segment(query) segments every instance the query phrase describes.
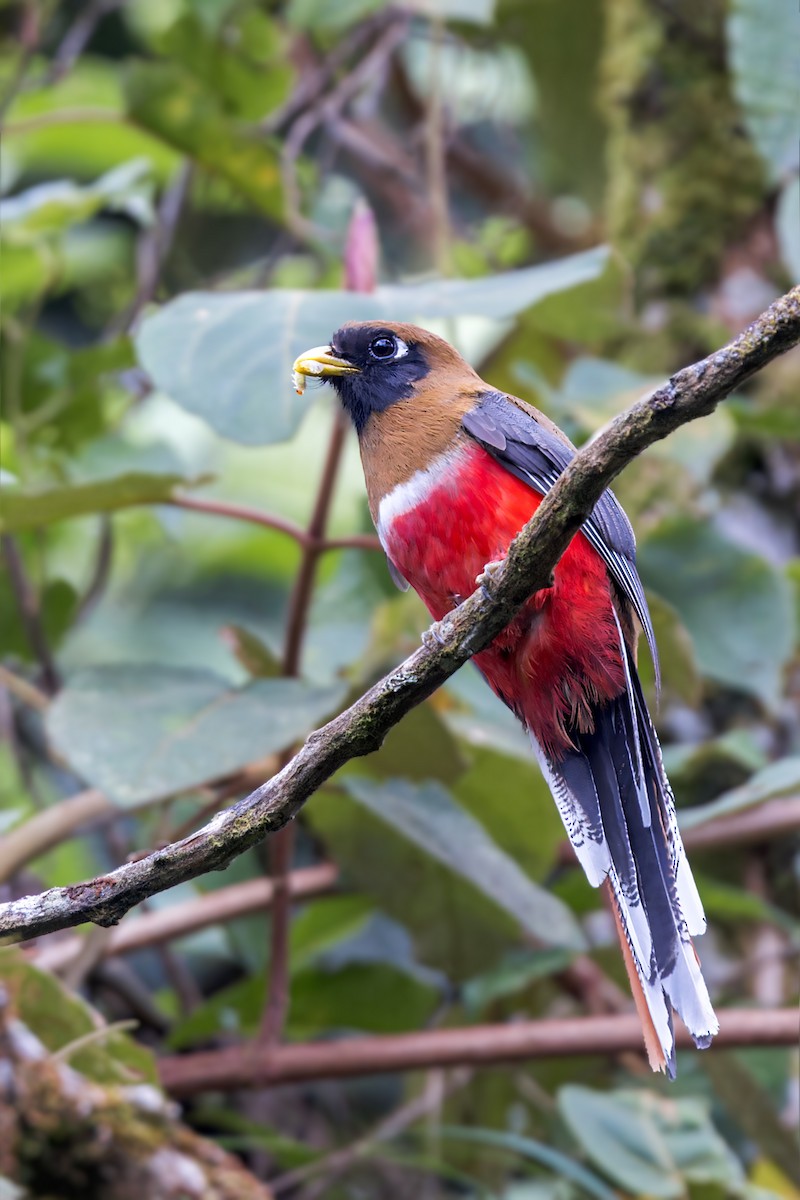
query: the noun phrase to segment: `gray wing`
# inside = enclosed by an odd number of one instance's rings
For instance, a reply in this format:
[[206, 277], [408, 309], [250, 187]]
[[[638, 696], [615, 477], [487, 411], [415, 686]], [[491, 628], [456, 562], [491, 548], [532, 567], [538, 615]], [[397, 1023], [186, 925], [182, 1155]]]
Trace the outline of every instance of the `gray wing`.
[[[499, 392], [487, 392], [462, 420], [463, 428], [511, 473], [543, 494], [548, 492], [575, 455], [575, 450]], [[584, 534], [603, 559], [612, 578], [632, 605], [644, 632], [654, 665], [656, 688], [660, 689], [660, 669], [654, 632], [643, 587], [637, 571], [635, 536], [626, 515], [611, 491], [606, 489], [583, 527]]]

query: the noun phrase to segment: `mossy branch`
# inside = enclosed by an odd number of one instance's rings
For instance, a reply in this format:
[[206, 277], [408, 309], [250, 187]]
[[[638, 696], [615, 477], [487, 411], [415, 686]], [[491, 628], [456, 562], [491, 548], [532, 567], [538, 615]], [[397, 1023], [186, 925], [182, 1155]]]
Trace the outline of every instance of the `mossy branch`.
[[224, 868], [231, 860], [293, 819], [306, 800], [347, 761], [377, 750], [388, 732], [410, 709], [428, 697], [475, 653], [486, 647], [512, 619], [531, 593], [549, 585], [555, 564], [608, 485], [644, 449], [690, 421], [711, 413], [719, 402], [771, 360], [800, 342], [800, 287], [796, 287], [773, 304], [732, 343], [672, 376], [668, 382], [617, 417], [591, 444], [582, 449], [510, 547], [504, 566], [493, 577], [490, 594], [479, 588], [437, 627], [437, 634], [339, 716], [309, 736], [300, 750], [277, 775], [188, 837], [91, 881], [44, 892], [0, 905], [0, 933], [18, 941], [89, 921], [109, 927], [143, 899], [212, 870]]

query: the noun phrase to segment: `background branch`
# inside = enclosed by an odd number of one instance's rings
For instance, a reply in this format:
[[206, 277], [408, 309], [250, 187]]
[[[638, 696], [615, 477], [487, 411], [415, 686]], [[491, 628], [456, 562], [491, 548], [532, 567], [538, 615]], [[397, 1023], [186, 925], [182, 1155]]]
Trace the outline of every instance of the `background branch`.
[[16, 938], [30, 937], [90, 920], [104, 925], [115, 924], [125, 912], [148, 896], [213, 869], [222, 869], [237, 855], [292, 820], [308, 797], [344, 763], [379, 748], [388, 730], [505, 627], [532, 592], [548, 585], [554, 565], [609, 483], [641, 451], [689, 421], [705, 415], [762, 366], [800, 341], [800, 286], [778, 300], [729, 345], [673, 376], [668, 382], [615, 419], [592, 443], [581, 450], [509, 549], [508, 557], [492, 583], [492, 596], [480, 588], [436, 628], [438, 634], [344, 712], [308, 738], [299, 752], [276, 776], [193, 835], [90, 882], [59, 888], [0, 906], [0, 932]]
[[[275, 1084], [434, 1067], [489, 1065], [542, 1058], [641, 1051], [641, 1025], [635, 1014], [616, 1014], [431, 1030], [406, 1034], [351, 1038], [343, 1041], [286, 1045], [258, 1055], [251, 1045], [163, 1058], [159, 1064], [162, 1086], [181, 1098], [204, 1090], [229, 1090], [253, 1085], [255, 1079]], [[796, 1045], [800, 1024], [797, 1009], [745, 1010], [720, 1011], [720, 1030], [709, 1052], [740, 1046]], [[694, 1045], [683, 1027], [675, 1030], [679, 1049]]]

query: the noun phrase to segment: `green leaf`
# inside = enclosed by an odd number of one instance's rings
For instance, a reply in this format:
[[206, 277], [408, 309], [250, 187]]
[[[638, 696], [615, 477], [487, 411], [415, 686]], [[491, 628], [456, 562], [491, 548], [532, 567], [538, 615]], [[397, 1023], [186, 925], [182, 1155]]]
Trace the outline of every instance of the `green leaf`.
[[55, 243], [41, 243], [30, 245], [3, 244], [3, 300], [7, 309], [13, 310], [48, 293], [57, 295], [97, 283], [130, 278], [132, 252], [132, 234], [130, 229], [99, 222], [69, 228]]
[[730, 730], [725, 734], [698, 742], [675, 743], [664, 749], [664, 761], [679, 805], [682, 811], [698, 805], [708, 805], [722, 794], [743, 785], [754, 772], [766, 765], [768, 760], [756, 742], [752, 732], [745, 727]]
[[456, 740], [431, 702], [416, 706], [390, 731], [380, 750], [370, 756], [368, 763], [370, 773], [386, 778], [402, 775], [413, 781], [435, 780], [452, 785], [463, 773], [467, 763]]
[[[74, 588], [63, 579], [48, 580], [39, 593], [40, 616], [49, 647], [55, 648], [69, 630], [78, 605], [78, 597]], [[0, 652], [18, 655], [26, 660], [36, 659], [36, 655], [30, 643], [26, 629], [13, 596], [8, 588], [1, 588], [0, 593]]]
[[[156, 138], [126, 122], [121, 73], [118, 62], [83, 55], [58, 83], [47, 87], [21, 91], [8, 114], [8, 124], [3, 133], [4, 158], [9, 155], [21, 171], [35, 178], [49, 178], [61, 176], [88, 181], [119, 165], [140, 158], [148, 159], [155, 178], [162, 184], [168, 181], [179, 161], [176, 153]], [[37, 67], [43, 74], [47, 64], [41, 59]], [[71, 113], [75, 114], [75, 120], [64, 119]]]
[[519, 944], [519, 927], [516, 921], [473, 886], [344, 793], [323, 789], [306, 809], [306, 820], [339, 867], [346, 882], [372, 898], [384, 913], [411, 931], [418, 959], [459, 981], [491, 967], [503, 951]]
[[[728, 1052], [704, 1057], [702, 1064], [704, 1070], [710, 1077], [717, 1095], [744, 1134], [763, 1156], [779, 1167], [796, 1188], [800, 1188], [800, 1158], [798, 1154], [797, 1131], [782, 1120], [778, 1108], [767, 1090], [750, 1071], [742, 1058]], [[798, 1194], [787, 1187], [782, 1193], [787, 1196]], [[764, 1199], [771, 1195], [768, 1191]]]
[[[661, 379], [636, 372], [615, 362], [582, 355], [568, 366], [560, 391], [548, 397], [548, 409], [559, 423], [579, 428], [583, 435], [595, 434], [620, 412], [661, 383]], [[719, 459], [729, 450], [734, 438], [734, 423], [726, 408], [720, 407], [701, 422], [691, 422], [678, 429], [668, 438], [656, 443], [648, 452], [650, 458], [681, 464], [697, 481], [706, 482]]]
[[139, 359], [157, 387], [189, 411], [204, 419], [221, 435], [246, 444], [261, 444], [290, 438], [309, 407], [309, 398], [296, 396], [291, 387], [291, 368], [295, 357], [310, 346], [326, 342], [345, 320], [408, 320], [478, 314], [499, 320], [508, 318], [548, 296], [594, 279], [603, 271], [609, 255], [602, 247], [552, 263], [470, 281], [440, 280], [425, 284], [386, 286], [369, 295], [338, 291], [275, 290], [265, 293], [185, 293], [143, 322], [136, 340]]
[[741, 1167], [712, 1125], [705, 1106], [701, 1101], [679, 1097], [666, 1099], [644, 1091], [594, 1092], [584, 1086], [565, 1086], [558, 1093], [559, 1108], [572, 1133], [592, 1161], [615, 1183], [634, 1196], [650, 1196], [668, 1200], [678, 1200], [686, 1195], [688, 1181], [722, 1184], [734, 1188], [744, 1182]]
[[457, 1126], [444, 1126], [437, 1131], [442, 1138], [497, 1148], [551, 1170], [580, 1188], [582, 1192], [598, 1200], [617, 1200], [616, 1194], [593, 1172], [575, 1160], [550, 1146], [534, 1139], [505, 1131]]
[[223, 679], [207, 671], [131, 665], [90, 668], [71, 678], [47, 713], [47, 729], [55, 747], [82, 778], [105, 791], [117, 805], [133, 807], [234, 773], [245, 765], [291, 745], [337, 707], [344, 695], [343, 687], [313, 688], [296, 679], [259, 680], [240, 690], [229, 688]]
[[681, 828], [686, 829], [747, 809], [779, 796], [796, 791], [800, 786], [800, 756], [794, 755], [770, 764], [754, 774], [747, 783], [724, 794], [711, 804], [704, 805], [693, 810], [685, 810], [680, 813]]
[[275, 678], [282, 675], [281, 662], [263, 640], [250, 630], [240, 625], [225, 626], [221, 631], [222, 638], [237, 659], [252, 678]]
[[441, 997], [437, 989], [387, 963], [351, 963], [334, 970], [318, 967], [302, 970], [292, 980], [288, 1026], [293, 1036], [306, 1038], [330, 1031], [347, 1029], [377, 1034], [412, 1031], [425, 1026]]
[[[649, 595], [648, 602], [660, 658], [663, 688], [667, 694], [674, 694], [685, 703], [695, 707], [699, 702], [701, 689], [692, 642], [673, 607], [658, 595]], [[646, 687], [654, 688], [655, 684], [652, 662], [648, 653], [643, 648], [639, 655], [639, 674]]]
[[794, 617], [789, 584], [783, 575], [763, 559], [732, 544], [717, 533], [711, 525], [678, 516], [659, 525], [640, 546], [637, 562], [644, 585], [659, 594], [675, 608], [693, 639], [696, 662], [703, 676], [755, 696], [768, 705], [775, 705], [781, 693], [782, 672], [794, 646]]
[[372, 903], [365, 897], [358, 895], [329, 897], [307, 904], [292, 922], [290, 938], [290, 968], [293, 973], [308, 967], [321, 955], [346, 939], [351, 938], [363, 930], [369, 917], [374, 911]]
[[734, 930], [746, 921], [770, 924], [784, 930], [791, 936], [797, 936], [800, 927], [796, 921], [781, 909], [767, 902], [764, 898], [742, 888], [723, 883], [695, 871], [695, 876], [707, 916], [713, 921], [728, 922]]
[[228, 183], [258, 211], [280, 221], [283, 215], [283, 201], [277, 153], [262, 133], [247, 130], [226, 117], [211, 93], [173, 63], [136, 62], [129, 65], [125, 83], [129, 113], [135, 122]]
[[[66, 989], [52, 973], [37, 969], [15, 948], [0, 949], [0, 983], [10, 1000], [13, 1010], [50, 1052], [55, 1053], [81, 1038], [102, 1028], [104, 1021], [81, 998]], [[151, 1052], [120, 1031], [110, 1031], [106, 1037], [98, 1037], [69, 1057], [70, 1066], [98, 1084], [127, 1084], [145, 1082], [157, 1086], [158, 1078], [154, 1057]]]
[[769, 168], [773, 180], [777, 181], [798, 163], [797, 114], [800, 109], [800, 42], [797, 37], [796, 14], [791, 4], [773, 3], [769, 0], [732, 0], [727, 26], [729, 58], [735, 94], [742, 109], [748, 130]]
[[72, 457], [78, 448], [90, 440], [97, 439], [106, 429], [110, 404], [117, 400], [127, 401], [117, 380], [121, 373], [135, 365], [132, 341], [123, 336], [78, 349], [33, 332], [26, 340], [20, 389], [25, 445], [34, 444], [51, 453], [65, 451]]
[[221, 31], [209, 31], [198, 14], [188, 12], [172, 23], [157, 40], [159, 50], [164, 57], [177, 62], [208, 91], [216, 95], [227, 110], [246, 120], [258, 121], [285, 101], [293, 76], [288, 54], [275, 22], [252, 6], [239, 12], [232, 11]]
[[[455, 784], [453, 790], [458, 802], [481, 823], [498, 846], [513, 858], [528, 876], [539, 881], [545, 881], [558, 866], [558, 853], [563, 844], [565, 833], [563, 824], [549, 789], [534, 759], [529, 743], [524, 758], [506, 754], [497, 749], [484, 746], [473, 749], [471, 767]], [[481, 687], [489, 691], [482, 679]]]
[[506, 956], [495, 968], [466, 982], [461, 991], [461, 997], [468, 1013], [473, 1017], [479, 1016], [494, 1002], [513, 996], [527, 989], [534, 982], [566, 969], [572, 957], [567, 951], [555, 950], [519, 951]]
[[0, 531], [9, 532], [42, 527], [64, 519], [111, 511], [133, 506], [168, 502], [176, 489], [197, 486], [204, 482], [204, 478], [186, 479], [174, 474], [147, 474], [139, 472], [130, 472], [111, 479], [28, 490], [12, 486], [3, 487], [0, 499]]
[[379, 784], [363, 778], [349, 777], [342, 782], [349, 795], [426, 852], [468, 880], [518, 921], [526, 931], [546, 944], [577, 948], [583, 947], [583, 937], [573, 916], [561, 902], [527, 878], [516, 862], [493, 842], [482, 825], [459, 805], [441, 785], [431, 782], [415, 786], [406, 780], [398, 779]]
[[60, 234], [70, 226], [86, 220], [104, 208], [124, 212], [145, 224], [151, 222], [152, 216], [148, 193], [141, 186], [151, 169], [147, 160], [138, 159], [115, 168], [90, 185], [82, 186], [67, 180], [44, 183], [0, 202], [0, 218], [4, 239], [9, 243], [19, 245], [34, 243], [42, 238]]
[[[288, 1027], [293, 1036], [311, 1037], [339, 1029], [355, 1029], [367, 1032], [396, 1032], [418, 1028], [429, 1018], [441, 994], [436, 982], [425, 978], [412, 961], [390, 961], [379, 944], [376, 958], [367, 953], [350, 957], [348, 946], [357, 944], [373, 910], [369, 901], [360, 895], [329, 897], [306, 905], [291, 924], [289, 961], [292, 984]], [[176, 1026], [169, 1041], [175, 1049], [234, 1030], [244, 1033], [256, 1032], [262, 1016], [267, 984], [262, 972], [220, 990]]]

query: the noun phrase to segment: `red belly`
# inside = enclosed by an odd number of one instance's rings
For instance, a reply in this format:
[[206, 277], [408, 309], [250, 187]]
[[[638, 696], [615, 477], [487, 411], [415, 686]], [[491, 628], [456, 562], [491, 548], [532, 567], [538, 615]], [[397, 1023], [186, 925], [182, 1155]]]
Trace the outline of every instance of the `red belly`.
[[[576, 534], [556, 568], [553, 587], [535, 593], [517, 617], [475, 661], [494, 691], [525, 723], [546, 751], [558, 759], [570, 745], [570, 729], [592, 729], [594, 708], [620, 694], [625, 686], [618, 634], [612, 608], [610, 583], [603, 561], [581, 534]], [[394, 519], [382, 532], [387, 552], [437, 620], [475, 590], [476, 578], [487, 562], [503, 558], [512, 539], [537, 509], [542, 496], [510, 474], [477, 444], [460, 457], [448, 476], [441, 478], [419, 505]]]

